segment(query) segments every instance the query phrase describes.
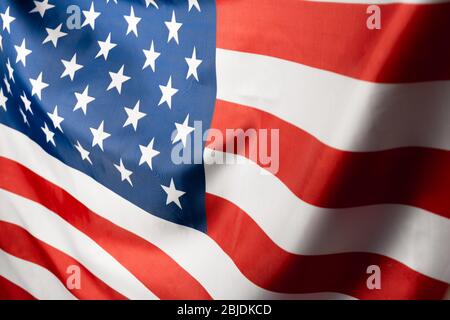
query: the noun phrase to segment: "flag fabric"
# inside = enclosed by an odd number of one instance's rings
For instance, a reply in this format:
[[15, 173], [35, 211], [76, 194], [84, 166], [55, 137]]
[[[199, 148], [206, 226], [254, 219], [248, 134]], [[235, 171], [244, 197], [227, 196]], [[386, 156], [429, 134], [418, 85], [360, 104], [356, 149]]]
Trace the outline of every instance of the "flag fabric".
[[0, 299], [442, 299], [450, 296], [450, 40], [450, 2], [442, 1], [408, 0], [403, 1], [195, 0], [42, 0], [30, 1], [6, 0], [1, 2], [0, 70]]

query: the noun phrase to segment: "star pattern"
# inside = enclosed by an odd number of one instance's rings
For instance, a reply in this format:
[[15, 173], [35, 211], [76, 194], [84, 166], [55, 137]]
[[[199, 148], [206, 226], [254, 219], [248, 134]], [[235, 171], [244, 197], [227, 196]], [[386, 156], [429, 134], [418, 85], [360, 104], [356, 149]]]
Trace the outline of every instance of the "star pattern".
[[90, 152], [83, 148], [79, 141], [77, 141], [75, 147], [76, 149], [79, 153], [82, 159], [88, 161], [91, 165], [93, 164], [89, 156], [90, 154]]
[[110, 50], [111, 50], [117, 46], [117, 44], [111, 42], [111, 33], [109, 33], [107, 39], [104, 41], [98, 41], [98, 42], [100, 49], [95, 58], [97, 58], [101, 56], [103, 56], [106, 61], [107, 61]]
[[41, 101], [42, 95], [42, 91], [50, 85], [46, 83], [42, 80], [43, 77], [42, 72], [41, 72], [36, 79], [34, 79], [30, 78], [30, 82], [32, 86], [32, 91], [31, 95], [36, 95]]
[[187, 146], [186, 145], [187, 138], [190, 133], [194, 131], [194, 128], [189, 126], [188, 124], [189, 120], [189, 113], [182, 124], [176, 123], [175, 124], [177, 132], [176, 135], [173, 140], [173, 144], [174, 144], [179, 141], [182, 141], [183, 146]]
[[172, 78], [170, 77], [168, 81], [166, 86], [161, 85], [159, 86], [162, 94], [161, 98], [158, 104], [158, 105], [162, 105], [163, 103], [167, 103], [168, 106], [171, 110], [172, 102], [172, 98], [178, 91], [178, 89], [173, 88], [172, 85]]
[[0, 107], [1, 107], [5, 110], [3, 111], [7, 111], [7, 108], [6, 103], [8, 100], [8, 98], [4, 95], [3, 90], [0, 86]]
[[139, 146], [141, 153], [141, 159], [140, 157], [139, 165], [141, 165], [145, 163], [148, 165], [151, 170], [153, 170], [152, 163], [153, 158], [160, 154], [160, 152], [155, 149], [154, 148], [154, 144], [155, 140], [153, 137], [152, 139], [147, 146], [139, 145]]
[[98, 145], [103, 152], [104, 148], [103, 150], [103, 144], [104, 140], [110, 137], [111, 135], [108, 133], [104, 131], [104, 122], [103, 120], [97, 129], [93, 128], [90, 128], [93, 138], [92, 147]]
[[119, 165], [115, 164], [114, 165], [116, 168], [120, 173], [121, 177], [121, 181], [125, 181], [125, 180], [132, 186], [133, 186], [132, 182], [130, 178], [130, 176], [134, 173], [124, 167], [122, 159], [120, 159], [120, 163]]
[[47, 33], [47, 37], [44, 39], [43, 44], [47, 43], [48, 42], [52, 42], [52, 43], [56, 49], [58, 42], [58, 40], [61, 38], [67, 35], [67, 33], [61, 31], [62, 27], [62, 23], [55, 28], [54, 29], [50, 28], [46, 28]]
[[177, 22], [176, 20], [176, 16], [175, 11], [173, 11], [171, 21], [166, 21], [165, 23], [169, 32], [168, 38], [168, 42], [173, 39], [178, 44], [179, 44], [178, 33], [179, 29], [182, 27], [182, 23]]
[[32, 51], [26, 48], [26, 41], [24, 38], [20, 46], [15, 45], [15, 49], [17, 53], [16, 63], [21, 62], [25, 68], [26, 64], [26, 57], [32, 53]]
[[35, 13], [35, 12], [39, 13], [41, 17], [44, 17], [46, 11], [51, 9], [55, 7], [54, 5], [50, 4], [49, 5], [49, 0], [44, 0], [42, 1], [33, 1], [35, 6], [30, 12], [31, 13]]
[[72, 29], [61, 17], [67, 17], [66, 6], [55, 0], [32, 0], [22, 4], [2, 7], [0, 14], [2, 25], [0, 36], [0, 69], [2, 73], [0, 84], [0, 122], [23, 132], [51, 155], [66, 164], [89, 175], [108, 188], [152, 214], [171, 221], [188, 225], [203, 230], [202, 208], [196, 198], [204, 183], [202, 163], [178, 163], [172, 159], [172, 149], [182, 145], [181, 153], [189, 154], [189, 138], [197, 135], [196, 121], [210, 122], [215, 101], [210, 87], [199, 83], [214, 76], [214, 62], [209, 58], [214, 56], [215, 48], [204, 44], [215, 42], [210, 33], [202, 31], [215, 29], [213, 6], [194, 0], [184, 0], [181, 5], [155, 0], [141, 0], [139, 5], [126, 1], [84, 1], [78, 28]]
[[4, 30], [6, 30], [9, 34], [11, 31], [11, 23], [15, 21], [16, 19], [16, 18], [10, 15], [10, 7], [7, 7], [7, 8], [4, 13], [0, 13], [0, 17], [2, 21], [3, 29]]
[[168, 186], [161, 185], [161, 186], [167, 195], [166, 204], [167, 205], [174, 203], [181, 209], [182, 209], [182, 207], [180, 201], [180, 197], [184, 195], [186, 193], [183, 191], [177, 190], [173, 180], [173, 177], [170, 182], [170, 185]]
[[44, 127], [41, 128], [45, 135], [45, 138], [47, 143], [51, 143], [54, 146], [56, 146], [55, 140], [54, 139], [55, 133], [50, 130], [45, 122]]
[[155, 64], [156, 60], [160, 55], [160, 53], [155, 51], [154, 47], [154, 43], [152, 40], [150, 47], [150, 49], [148, 50], [143, 49], [143, 50], [146, 60], [142, 69], [146, 69], [149, 65], [154, 73], [155, 71]]
[[31, 106], [31, 102], [28, 98], [25, 92], [24, 91], [20, 97], [20, 98], [24, 106], [25, 110], [33, 114], [33, 113]]
[[62, 133], [63, 131], [62, 127], [61, 129], [61, 124], [64, 120], [65, 119], [58, 115], [58, 106], [55, 106], [53, 113], [47, 112], [47, 114], [51, 120], [53, 124], [54, 128], [59, 129]]
[[89, 96], [89, 92], [88, 94], [89, 88], [89, 84], [84, 90], [82, 93], [79, 93], [75, 92], [75, 97], [76, 95], [77, 102], [73, 110], [74, 111], [79, 110], [77, 109], [82, 109], [83, 112], [86, 116], [88, 104], [94, 101], [96, 99], [93, 97]]
[[188, 10], [191, 11], [191, 10], [194, 6], [200, 13], [201, 10], [198, 0], [188, 0], [188, 6], [189, 6]]
[[194, 78], [199, 82], [197, 70], [200, 65], [202, 62], [202, 60], [198, 59], [197, 58], [196, 54], [196, 50], [195, 46], [193, 50], [192, 57], [190, 58], [185, 58], [186, 62], [188, 65], [188, 72], [186, 78], [187, 80], [190, 76], [194, 76]]
[[151, 5], [155, 7], [156, 9], [160, 9], [159, 8], [155, 0], [145, 0], [147, 9], [150, 5]]
[[82, 68], [83, 68], [83, 66], [79, 64], [77, 64], [76, 59], [76, 54], [74, 54], [70, 61], [65, 60], [61, 60], [65, 68], [64, 72], [62, 73], [61, 78], [63, 78], [67, 76], [69, 76], [72, 81], [73, 81], [75, 75], [75, 71], [76, 72]]
[[122, 87], [123, 83], [131, 79], [131, 77], [124, 75], [124, 65], [122, 65], [122, 66], [117, 73], [111, 72], [109, 72], [111, 78], [111, 82], [107, 89], [108, 90], [114, 89], [115, 87], [119, 94], [120, 94], [122, 90]]
[[135, 132], [137, 130], [138, 122], [141, 119], [146, 116], [146, 114], [139, 111], [140, 103], [140, 101], [138, 101], [135, 106], [134, 108], [129, 108], [125, 107], [124, 109], [126, 112], [128, 117], [126, 121], [123, 126], [124, 127], [131, 125], [133, 126]]
[[134, 8], [132, 6], [130, 10], [130, 15], [125, 15], [124, 17], [128, 25], [126, 35], [130, 34], [132, 32], [137, 38], [138, 34], [137, 26], [141, 19], [140, 17], [136, 17], [134, 12]]
[[96, 19], [102, 14], [100, 12], [96, 12], [94, 6], [94, 2], [92, 2], [90, 7], [89, 11], [85, 10], [83, 10], [83, 14], [85, 18], [84, 23], [83, 21], [82, 27], [89, 26], [93, 29], [91, 30], [95, 30], [95, 23]]

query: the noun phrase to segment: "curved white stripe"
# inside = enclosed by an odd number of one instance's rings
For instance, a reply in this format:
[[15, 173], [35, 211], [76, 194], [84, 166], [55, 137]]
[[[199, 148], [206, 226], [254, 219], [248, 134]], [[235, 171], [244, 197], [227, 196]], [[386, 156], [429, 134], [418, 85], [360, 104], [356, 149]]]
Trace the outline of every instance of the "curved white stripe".
[[82, 264], [96, 276], [110, 286], [127, 297], [133, 299], [157, 299], [155, 295], [151, 292], [119, 263], [92, 240], [60, 217], [39, 204], [4, 190], [0, 190], [0, 220], [18, 225], [25, 229], [35, 237], [60, 250], [75, 259]]
[[58, 278], [46, 269], [38, 265], [11, 255], [1, 249], [0, 250], [0, 276], [2, 276], [23, 289], [37, 299], [44, 300], [76, 300], [76, 297], [73, 296], [59, 280]]
[[[233, 262], [214, 241], [202, 232], [164, 220], [148, 213], [98, 183], [86, 175], [64, 164], [46, 153], [35, 143], [19, 132], [0, 124], [0, 136], [7, 142], [0, 144], [0, 155], [21, 163], [49, 181], [63, 188], [93, 211], [116, 224], [138, 235], [157, 246], [169, 255], [188, 272], [200, 282], [214, 299], [354, 299], [347, 295], [336, 293], [283, 294], [267, 291], [255, 285], [242, 274]], [[98, 196], [92, 197], [93, 193]]]
[[217, 73], [217, 95], [218, 99], [253, 107], [272, 114], [306, 131], [326, 144], [339, 149], [353, 151], [372, 151], [405, 146], [418, 146], [439, 148], [450, 150], [450, 82], [432, 82], [408, 84], [378, 84], [350, 78], [322, 70], [316, 69], [292, 62], [266, 56], [221, 49], [217, 49], [216, 57]]
[[[207, 192], [229, 200], [246, 212], [264, 231], [275, 243], [288, 252], [305, 255], [314, 255], [349, 252], [363, 252], [376, 253], [390, 257], [399, 261], [419, 272], [440, 280], [450, 283], [450, 256], [448, 246], [450, 242], [450, 220], [418, 208], [402, 205], [379, 205], [340, 209], [331, 209], [316, 207], [304, 202], [295, 195], [277, 178], [261, 169], [258, 165], [243, 157], [215, 151], [215, 156], [223, 159], [227, 156], [231, 164], [215, 164], [205, 165]], [[205, 148], [205, 162], [212, 163], [214, 158], [211, 149]]]

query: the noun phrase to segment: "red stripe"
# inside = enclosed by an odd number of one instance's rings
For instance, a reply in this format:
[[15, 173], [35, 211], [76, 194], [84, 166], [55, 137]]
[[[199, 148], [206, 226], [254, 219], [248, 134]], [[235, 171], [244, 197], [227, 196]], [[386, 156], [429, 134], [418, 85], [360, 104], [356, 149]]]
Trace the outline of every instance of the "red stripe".
[[0, 300], [35, 300], [37, 299], [20, 287], [1, 276], [0, 277]]
[[381, 30], [369, 30], [366, 26], [366, 20], [369, 16], [366, 12], [368, 4], [325, 3], [293, 0], [217, 0], [217, 47], [277, 57], [321, 69], [368, 81], [383, 82], [412, 82], [432, 80], [450, 80], [450, 41], [446, 40], [450, 32], [450, 4], [421, 5], [415, 4], [396, 4], [380, 5], [382, 26]]
[[103, 218], [90, 210], [64, 190], [44, 179], [20, 164], [9, 159], [0, 157], [0, 187], [34, 201], [38, 202], [57, 214], [98, 243], [103, 248], [139, 279], [146, 286], [161, 299], [210, 299], [210, 296], [200, 283], [180, 266], [175, 261], [156, 246]]
[[[306, 132], [268, 113], [256, 109], [218, 100], [211, 127], [219, 129], [224, 135], [227, 129], [279, 129], [279, 171], [275, 174], [294, 193], [305, 202], [322, 207], [338, 208], [388, 203], [395, 203], [416, 206], [446, 217], [450, 219], [450, 198], [448, 194], [450, 187], [450, 152], [431, 148], [411, 147], [372, 152], [350, 152], [334, 149], [324, 144]], [[246, 150], [238, 150], [238, 154], [249, 157], [247, 140]], [[226, 150], [224, 145], [210, 144], [217, 150]]]
[[80, 289], [71, 289], [67, 288], [73, 295], [79, 299], [92, 299], [96, 300], [113, 299], [126, 299], [126, 298], [108, 286], [95, 276], [81, 264], [76, 260], [57, 249], [32, 236], [28, 231], [16, 225], [4, 221], [0, 221], [0, 248], [14, 256], [41, 266], [51, 272], [66, 286], [67, 279], [71, 275], [66, 272], [70, 266], [77, 266], [80, 271]]
[[[447, 284], [423, 275], [392, 259], [378, 254], [362, 253], [349, 253], [309, 256], [296, 255], [289, 253], [278, 247], [248, 215], [239, 208], [226, 200], [207, 193], [206, 200], [206, 205], [208, 233], [231, 258], [246, 277], [259, 286], [272, 291], [290, 293], [327, 292], [338, 292], [362, 299], [441, 299], [444, 295], [447, 288]], [[381, 269], [381, 290], [369, 290], [366, 285], [366, 281], [369, 276], [366, 272], [369, 265], [378, 265]]]

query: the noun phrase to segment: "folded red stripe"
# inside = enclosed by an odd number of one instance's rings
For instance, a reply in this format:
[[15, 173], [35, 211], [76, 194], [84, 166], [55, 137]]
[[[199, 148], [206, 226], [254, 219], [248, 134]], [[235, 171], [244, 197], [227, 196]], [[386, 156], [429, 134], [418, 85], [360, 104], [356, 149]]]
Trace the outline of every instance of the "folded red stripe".
[[[37, 264], [53, 273], [72, 294], [79, 299], [89, 300], [126, 299], [126, 298], [108, 286], [94, 275], [76, 260], [57, 249], [32, 236], [29, 232], [18, 226], [7, 222], [0, 221], [0, 248], [11, 255], [24, 260]], [[82, 283], [80, 280], [80, 288], [70, 288], [66, 285], [69, 275], [67, 272], [70, 266], [77, 266], [82, 276]]]
[[22, 288], [13, 283], [1, 276], [0, 277], [0, 300], [36, 300], [36, 298], [34, 297]]
[[[308, 256], [291, 254], [278, 247], [250, 217], [238, 207], [224, 199], [207, 193], [206, 199], [207, 211], [208, 233], [233, 260], [243, 274], [260, 287], [273, 291], [288, 293], [335, 292], [343, 293], [361, 299], [442, 299], [447, 289], [447, 284], [418, 273], [398, 261], [382, 255], [361, 252]], [[378, 265], [381, 269], [381, 290], [367, 288], [366, 281], [369, 276], [366, 272], [369, 265]], [[318, 235], [319, 238], [327, 235]]]
[[133, 274], [156, 295], [162, 299], [211, 299], [210, 295], [197, 280], [193, 277], [164, 252], [154, 245], [105, 219], [90, 210], [64, 190], [46, 180], [22, 165], [9, 159], [0, 156], [0, 188], [4, 189], [41, 204], [62, 218], [92, 239]]
[[[305, 202], [321, 207], [339, 208], [388, 203], [404, 204], [419, 207], [450, 219], [450, 198], [447, 193], [450, 188], [450, 151], [419, 147], [408, 147], [372, 152], [348, 152], [329, 147], [306, 132], [266, 112], [249, 107], [218, 100], [211, 127], [218, 129], [226, 136], [226, 129], [279, 129], [279, 169], [276, 175], [289, 189]], [[249, 140], [246, 139], [245, 149], [238, 150], [235, 146], [234, 153], [249, 157]], [[216, 145], [213, 140], [208, 147], [226, 151], [226, 145]], [[259, 159], [252, 159], [262, 166]]]
[[292, 0], [217, 0], [217, 47], [227, 49], [272, 56], [367, 81], [396, 83], [438, 80], [450, 80], [450, 42], [446, 40], [450, 31], [450, 3], [428, 5], [418, 4], [394, 4], [378, 5], [381, 9], [381, 30], [369, 30], [366, 26], [368, 4], [327, 3]]

